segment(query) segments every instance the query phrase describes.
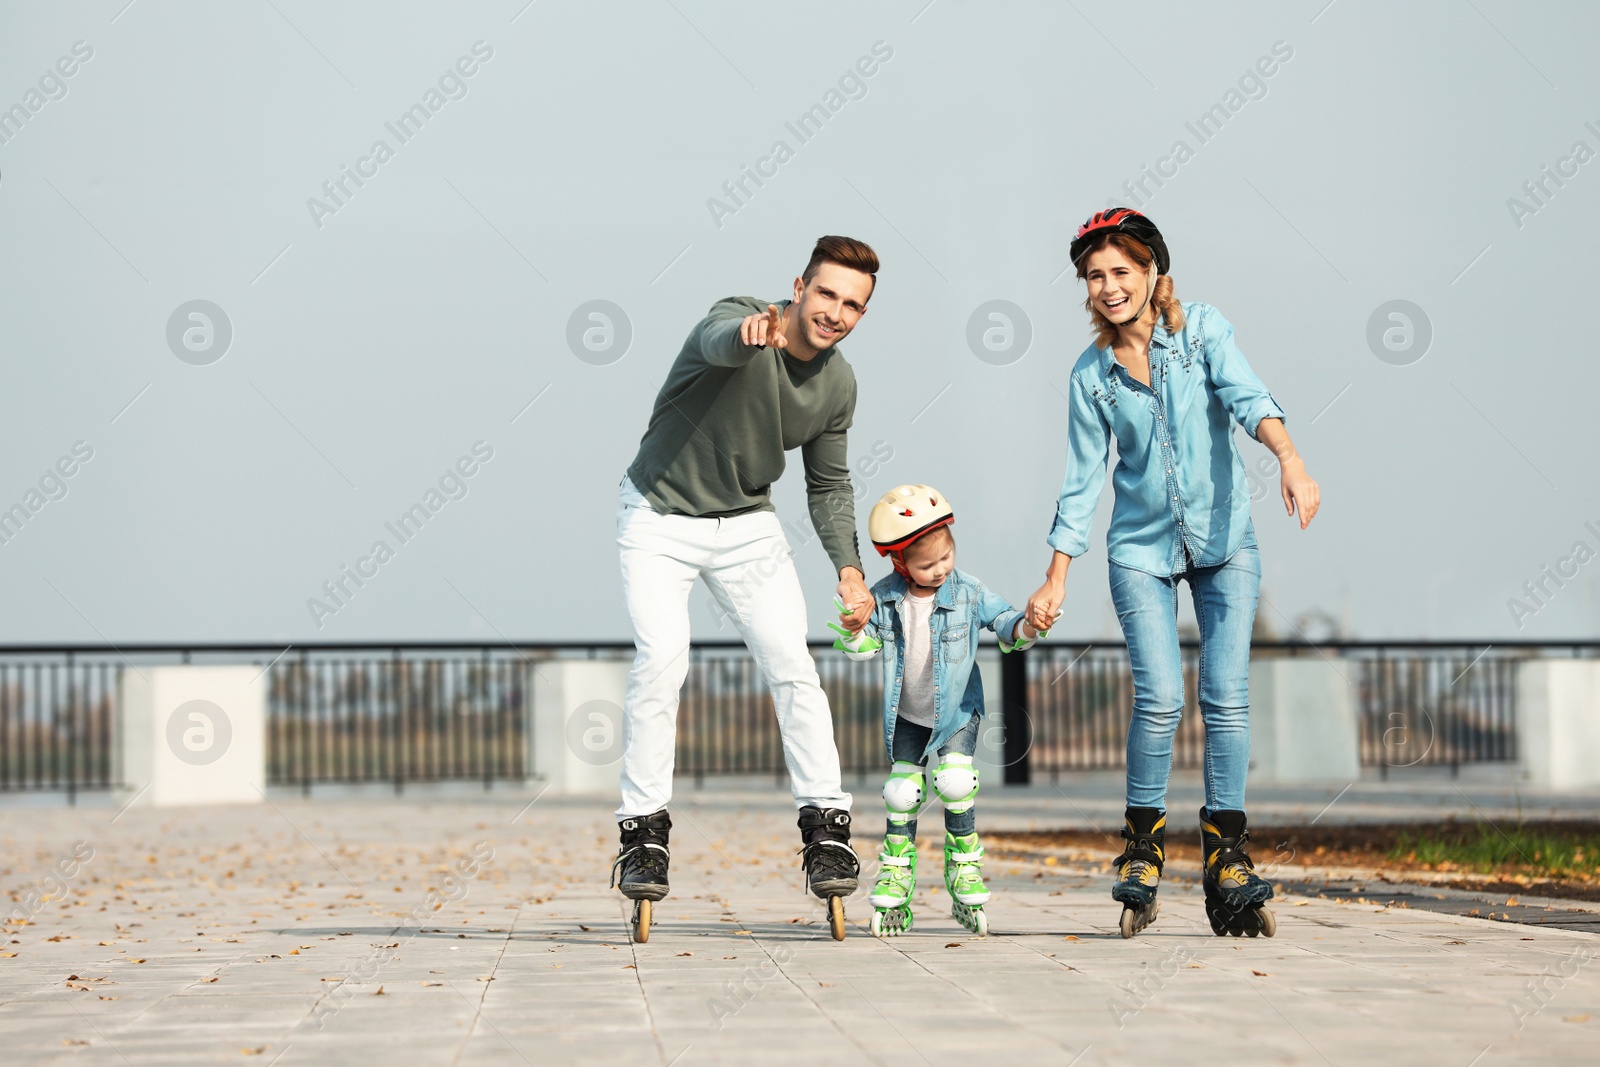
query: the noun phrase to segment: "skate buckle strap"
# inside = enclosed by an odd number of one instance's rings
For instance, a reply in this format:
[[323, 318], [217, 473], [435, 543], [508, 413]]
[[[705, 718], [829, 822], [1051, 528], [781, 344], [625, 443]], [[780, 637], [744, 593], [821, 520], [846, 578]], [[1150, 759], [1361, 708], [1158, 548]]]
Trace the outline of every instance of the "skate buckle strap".
[[880, 853], [879, 859], [881, 864], [886, 866], [907, 867], [911, 866], [912, 862], [912, 857], [908, 856], [896, 856], [885, 853]]
[[953, 852], [948, 855], [948, 860], [953, 863], [976, 864], [981, 864], [985, 854], [981, 847], [974, 852]]

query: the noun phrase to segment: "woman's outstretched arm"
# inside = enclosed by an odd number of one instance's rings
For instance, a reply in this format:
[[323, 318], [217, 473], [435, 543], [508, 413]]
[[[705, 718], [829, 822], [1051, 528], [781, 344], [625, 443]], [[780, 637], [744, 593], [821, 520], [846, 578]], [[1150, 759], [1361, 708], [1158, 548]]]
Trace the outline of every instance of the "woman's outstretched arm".
[[1048, 566], [1044, 583], [1029, 599], [1025, 619], [1034, 629], [1042, 632], [1050, 629], [1059, 616], [1064, 599], [1065, 581], [1071, 558], [1060, 551], [1055, 551]]
[[1288, 434], [1280, 418], [1262, 418], [1257, 427], [1256, 435], [1260, 441], [1273, 451], [1280, 463], [1280, 492], [1288, 514], [1293, 517], [1298, 509], [1301, 529], [1307, 528], [1320, 507], [1320, 486], [1306, 471], [1304, 463]]

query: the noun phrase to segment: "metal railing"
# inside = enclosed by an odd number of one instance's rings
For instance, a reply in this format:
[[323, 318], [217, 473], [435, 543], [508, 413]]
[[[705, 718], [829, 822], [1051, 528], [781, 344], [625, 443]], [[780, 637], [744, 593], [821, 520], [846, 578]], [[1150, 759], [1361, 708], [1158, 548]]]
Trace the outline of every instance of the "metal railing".
[[[95, 790], [123, 784], [116, 781], [114, 734], [122, 677], [144, 665], [179, 662], [256, 663], [267, 677], [267, 782], [276, 785], [342, 783], [481, 782], [524, 780], [533, 773], [533, 681], [540, 664], [561, 658], [630, 655], [632, 645], [482, 644], [395, 645], [377, 643], [277, 648], [249, 646], [0, 647], [0, 792]], [[1327, 642], [1319, 645], [1256, 642], [1253, 657], [1322, 657], [1352, 681], [1358, 707], [1361, 762], [1385, 775], [1400, 769], [1516, 760], [1516, 666], [1528, 657], [1600, 657], [1600, 643]], [[990, 706], [1006, 705], [1006, 781], [1123, 767], [1133, 693], [1125, 646], [1117, 642], [1043, 644], [1007, 663], [1005, 692], [988, 692]], [[735, 642], [716, 642], [693, 647], [679, 714], [677, 770], [700, 784], [709, 776], [786, 774], [771, 696], [747, 651]], [[812, 649], [831, 705], [843, 771], [860, 777], [883, 770], [881, 662], [852, 663], [819, 642]], [[1187, 701], [1175, 739], [1175, 767], [1199, 767], [1205, 738], [1195, 695], [1198, 648], [1182, 645]]]
[[[1456, 774], [1462, 765], [1516, 761], [1516, 667], [1530, 657], [1600, 657], [1600, 643], [1495, 643], [1332, 641], [1319, 644], [1254, 642], [1252, 658], [1319, 657], [1350, 680], [1355, 694], [1361, 765], [1377, 769], [1383, 778], [1399, 768], [1447, 766]], [[1028, 772], [1049, 774], [1053, 780], [1068, 771], [1123, 768], [1133, 697], [1126, 647], [1116, 642], [1038, 645], [1027, 654], [1025, 707], [1032, 740], [1027, 752]], [[1174, 738], [1174, 767], [1195, 769], [1203, 764], [1204, 734], [1197, 698], [1199, 648], [1193, 640], [1181, 643], [1186, 707]]]
[[298, 785], [308, 793], [313, 784], [385, 782], [400, 792], [408, 782], [471, 781], [523, 780], [531, 776], [528, 725], [533, 660], [482, 649], [474, 656], [410, 655], [396, 649], [387, 657], [346, 655], [313, 658], [308, 652], [297, 659], [275, 663], [267, 671], [267, 782], [277, 785]]
[[112, 727], [123, 665], [90, 651], [87, 659], [72, 650], [56, 657], [0, 658], [0, 792], [43, 790], [66, 792], [73, 799], [79, 790], [107, 789], [114, 784]]
[[[755, 663], [742, 646], [715, 645], [693, 647], [679, 710], [676, 761], [677, 774], [692, 776], [698, 786], [709, 775], [772, 775], [781, 781], [786, 771], [772, 698]], [[835, 738], [844, 774], [879, 774], [885, 766], [883, 734], [882, 669], [878, 661], [854, 662], [833, 651], [830, 645], [813, 644], [812, 649], [833, 716]]]

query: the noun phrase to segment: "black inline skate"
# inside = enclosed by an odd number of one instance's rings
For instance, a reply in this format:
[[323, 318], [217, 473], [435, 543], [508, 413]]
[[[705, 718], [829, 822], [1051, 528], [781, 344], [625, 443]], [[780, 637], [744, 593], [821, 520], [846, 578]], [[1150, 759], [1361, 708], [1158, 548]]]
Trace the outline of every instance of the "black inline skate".
[[1158, 914], [1157, 892], [1164, 867], [1164, 832], [1167, 814], [1160, 809], [1145, 807], [1128, 807], [1125, 811], [1125, 825], [1121, 835], [1127, 843], [1122, 854], [1113, 861], [1117, 879], [1112, 890], [1113, 899], [1125, 905], [1119, 924], [1121, 936], [1126, 939], [1143, 930]]
[[1209, 812], [1201, 808], [1203, 875], [1206, 913], [1215, 935], [1273, 936], [1276, 930], [1275, 917], [1264, 905], [1274, 894], [1272, 885], [1255, 873], [1252, 860], [1243, 848], [1249, 837], [1245, 812], [1236, 810]]
[[842, 941], [846, 934], [843, 898], [854, 893], [858, 886], [859, 860], [850, 843], [850, 815], [848, 810], [808, 806], [800, 809], [798, 823], [802, 836], [802, 861], [810, 892], [827, 903], [832, 937]]
[[619, 824], [621, 842], [619, 852], [612, 869], [612, 885], [620, 889], [624, 896], [634, 901], [632, 929], [634, 940], [640, 943], [648, 942], [653, 902], [663, 899], [669, 892], [668, 874], [670, 855], [668, 844], [671, 821], [665, 809], [649, 815], [624, 818]]

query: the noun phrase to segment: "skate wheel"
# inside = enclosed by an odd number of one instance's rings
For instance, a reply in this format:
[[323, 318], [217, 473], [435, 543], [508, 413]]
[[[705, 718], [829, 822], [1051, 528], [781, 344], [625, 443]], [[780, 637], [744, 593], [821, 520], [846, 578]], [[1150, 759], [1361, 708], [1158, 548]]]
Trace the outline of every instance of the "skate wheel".
[[977, 909], [973, 915], [974, 921], [974, 929], [978, 936], [982, 937], [986, 937], [988, 932], [988, 926], [986, 914], [982, 909]]
[[652, 902], [647, 899], [642, 899], [635, 902], [633, 922], [633, 929], [634, 941], [638, 943], [648, 943], [652, 916]]
[[1259, 920], [1262, 933], [1269, 938], [1275, 936], [1276, 926], [1275, 916], [1273, 912], [1263, 907], [1259, 912]]
[[883, 921], [884, 913], [881, 911], [875, 911], [870, 920], [870, 929], [873, 936], [881, 938], [885, 936], [884, 925]]
[[1119, 930], [1120, 934], [1123, 939], [1131, 939], [1135, 932], [1134, 917], [1134, 913], [1133, 909], [1125, 907], [1121, 915], [1119, 925]]
[[842, 941], [846, 935], [845, 915], [842, 898], [837, 896], [831, 896], [828, 902], [829, 919], [833, 940]]

